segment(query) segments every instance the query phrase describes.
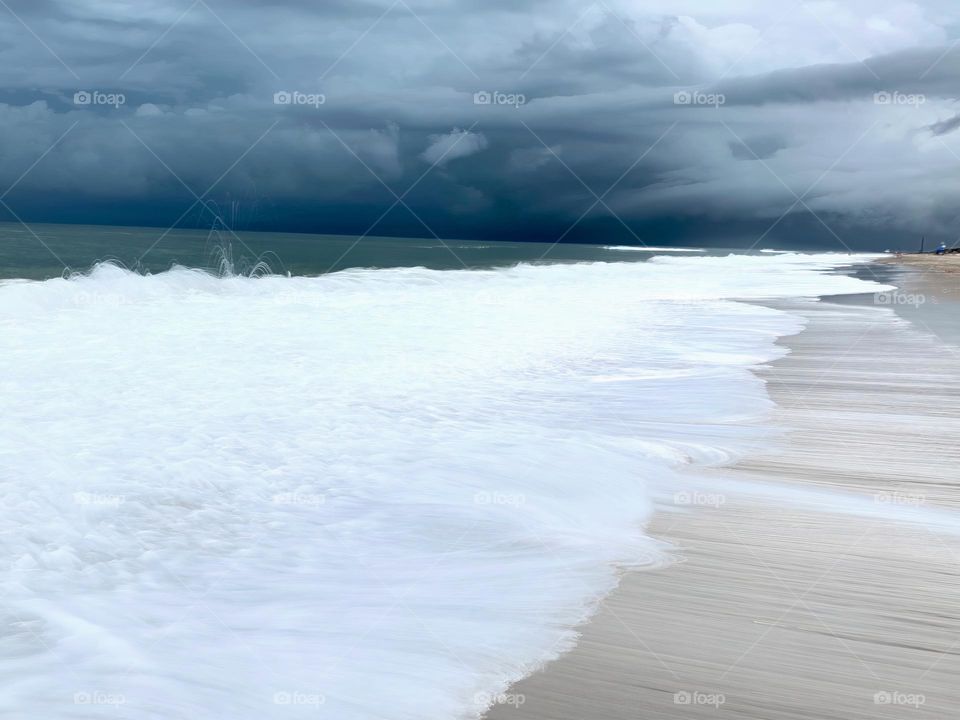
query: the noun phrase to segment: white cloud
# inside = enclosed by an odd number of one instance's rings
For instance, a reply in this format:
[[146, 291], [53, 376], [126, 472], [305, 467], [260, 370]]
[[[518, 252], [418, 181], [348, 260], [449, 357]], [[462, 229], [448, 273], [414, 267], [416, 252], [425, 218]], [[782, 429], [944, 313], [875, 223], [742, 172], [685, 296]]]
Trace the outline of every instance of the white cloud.
[[150, 103], [146, 103], [139, 106], [136, 111], [136, 115], [140, 117], [151, 117], [162, 116], [163, 112], [157, 105]]
[[400, 156], [399, 140], [400, 132], [397, 124], [391, 123], [384, 130], [371, 129], [358, 143], [357, 152], [364, 160], [372, 165], [386, 176], [392, 178], [399, 177], [402, 173], [402, 164]]
[[431, 143], [422, 154], [422, 158], [432, 164], [443, 166], [455, 159], [461, 158], [476, 154], [486, 148], [488, 144], [487, 140], [483, 134], [464, 130], [455, 129], [449, 133], [429, 136]]
[[510, 159], [510, 170], [517, 172], [531, 172], [547, 165], [551, 162], [557, 162], [556, 158], [561, 156], [562, 152], [562, 147], [558, 145], [548, 149], [541, 146], [517, 149], [511, 152]]

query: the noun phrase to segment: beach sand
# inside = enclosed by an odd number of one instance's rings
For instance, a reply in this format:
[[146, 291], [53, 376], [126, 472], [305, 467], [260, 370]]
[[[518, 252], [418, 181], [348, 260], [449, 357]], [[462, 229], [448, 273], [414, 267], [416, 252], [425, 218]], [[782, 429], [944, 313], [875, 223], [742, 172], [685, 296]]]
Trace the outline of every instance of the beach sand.
[[[951, 514], [960, 510], [960, 368], [956, 348], [874, 304], [799, 303], [792, 307], [809, 317], [807, 330], [784, 341], [793, 354], [758, 371], [778, 406], [772, 421], [790, 432], [768, 452], [743, 459], [736, 467], [703, 472], [680, 497], [703, 507], [662, 507], [647, 532], [674, 545], [676, 563], [662, 570], [625, 573], [618, 589], [602, 601], [575, 649], [519, 683], [487, 714], [488, 720], [672, 718], [947, 718], [960, 713], [960, 523]], [[921, 284], [931, 292], [952, 291], [960, 278], [925, 273]]]
[[931, 253], [923, 254], [908, 254], [884, 258], [878, 262], [899, 265], [933, 272], [960, 273], [960, 253], [950, 254], [939, 256]]

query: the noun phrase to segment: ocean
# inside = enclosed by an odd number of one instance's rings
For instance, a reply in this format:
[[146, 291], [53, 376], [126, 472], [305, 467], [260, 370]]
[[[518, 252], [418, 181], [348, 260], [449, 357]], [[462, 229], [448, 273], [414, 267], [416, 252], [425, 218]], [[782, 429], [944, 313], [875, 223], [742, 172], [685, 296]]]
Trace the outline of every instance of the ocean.
[[[146, 231], [42, 228], [51, 247], [77, 274], [66, 278], [45, 259], [4, 244], [0, 296], [0, 493], [5, 511], [0, 582], [6, 631], [0, 656], [0, 711], [32, 717], [88, 718], [107, 711], [114, 718], [220, 717], [425, 720], [476, 717], [514, 682], [573, 645], [576, 625], [592, 614], [623, 568], [655, 567], [667, 561], [661, 546], [643, 532], [654, 489], [670, 488], [681, 469], [724, 464], [770, 441], [770, 399], [752, 369], [785, 353], [776, 340], [801, 330], [801, 317], [764, 304], [779, 300], [871, 292], [884, 286], [834, 271], [868, 257], [785, 254], [647, 253], [590, 246], [560, 246], [554, 262], [537, 262], [538, 247], [457, 242], [467, 269], [437, 242], [374, 239], [349, 260], [336, 258], [352, 241], [334, 238], [326, 248], [301, 247], [302, 236], [272, 241], [273, 263], [252, 246], [247, 270], [266, 259], [272, 272], [210, 274], [216, 256], [182, 238], [148, 263], [132, 262], [150, 237]], [[111, 264], [91, 265], [91, 258], [116, 258], [139, 273]], [[233, 269], [243, 270], [235, 244]]]
[[[652, 256], [643, 247], [478, 241], [346, 236], [279, 233], [213, 231], [124, 227], [56, 225], [0, 223], [0, 278], [50, 279], [72, 272], [83, 272], [104, 261], [142, 272], [160, 273], [176, 265], [242, 274], [270, 272], [282, 275], [316, 275], [353, 268], [425, 267], [438, 270], [499, 267], [525, 263], [544, 263], [642, 260]], [[658, 248], [659, 252], [690, 254], [728, 254], [729, 250]]]

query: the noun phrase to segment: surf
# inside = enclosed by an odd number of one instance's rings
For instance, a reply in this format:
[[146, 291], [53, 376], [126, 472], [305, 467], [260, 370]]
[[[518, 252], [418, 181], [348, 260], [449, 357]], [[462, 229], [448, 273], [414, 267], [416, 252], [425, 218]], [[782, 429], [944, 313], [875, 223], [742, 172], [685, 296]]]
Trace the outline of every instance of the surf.
[[770, 399], [750, 369], [783, 355], [776, 339], [802, 329], [800, 317], [762, 305], [763, 299], [877, 291], [877, 285], [828, 271], [857, 258], [793, 255], [760, 257], [662, 257], [643, 263], [524, 265], [494, 270], [356, 269], [316, 277], [215, 273], [181, 267], [145, 275], [107, 264], [70, 278], [0, 284], [0, 367], [4, 412], [0, 419], [0, 496], [9, 512], [0, 547], [7, 564], [0, 575], [16, 652], [3, 655], [1, 708], [39, 716], [86, 717], [89, 706], [50, 693], [49, 677], [60, 677], [64, 697], [113, 698], [118, 717], [164, 717], [174, 696], [180, 713], [216, 708], [235, 718], [326, 716], [340, 719], [466, 717], [479, 713], [514, 681], [572, 646], [576, 625], [591, 615], [624, 567], [656, 567], [668, 561], [662, 547], [642, 531], [652, 511], [651, 486], [668, 487], [680, 469], [726, 463], [770, 439]]

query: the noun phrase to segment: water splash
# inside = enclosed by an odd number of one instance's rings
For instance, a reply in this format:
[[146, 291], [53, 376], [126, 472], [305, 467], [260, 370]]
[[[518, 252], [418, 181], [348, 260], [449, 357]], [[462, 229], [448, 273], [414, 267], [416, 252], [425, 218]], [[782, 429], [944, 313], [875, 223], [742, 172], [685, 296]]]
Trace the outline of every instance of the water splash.
[[[242, 254], [235, 256], [234, 239], [246, 250], [253, 252], [231, 227], [224, 222], [215, 201], [209, 201], [215, 206], [214, 221], [206, 240], [207, 254], [210, 259], [208, 270], [220, 277], [263, 277], [282, 274], [289, 276], [289, 272], [284, 269], [284, 264], [276, 252], [270, 251], [259, 253], [251, 259]], [[239, 205], [237, 201], [233, 201], [230, 206], [231, 219], [239, 216]], [[273, 271], [274, 266], [280, 268], [282, 272]]]

